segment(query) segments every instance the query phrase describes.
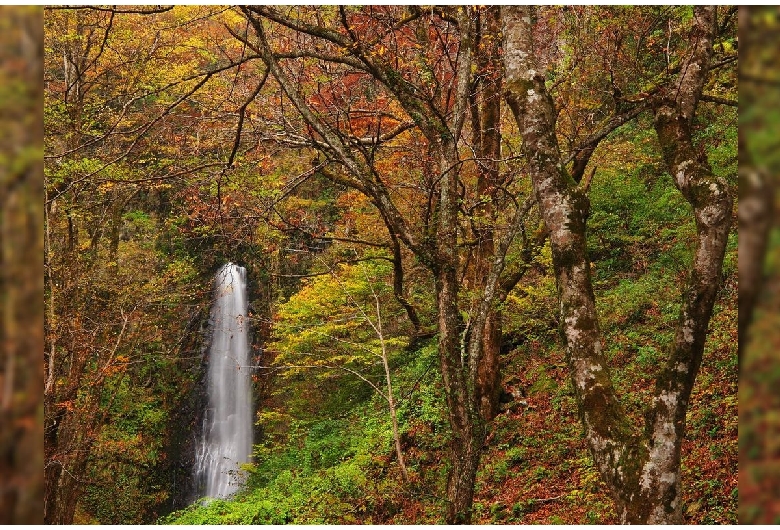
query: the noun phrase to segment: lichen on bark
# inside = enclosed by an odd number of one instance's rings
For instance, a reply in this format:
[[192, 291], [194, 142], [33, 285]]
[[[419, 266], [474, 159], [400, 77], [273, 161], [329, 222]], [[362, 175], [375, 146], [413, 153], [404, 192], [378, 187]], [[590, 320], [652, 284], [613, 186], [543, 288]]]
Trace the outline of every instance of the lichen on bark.
[[617, 505], [623, 523], [678, 523], [682, 522], [680, 459], [688, 401], [700, 364], [725, 249], [731, 214], [731, 199], [726, 182], [715, 177], [692, 140], [691, 123], [708, 69], [714, 31], [714, 8], [698, 6], [694, 9], [690, 51], [676, 83], [660, 94], [654, 105], [654, 125], [664, 159], [679, 191], [693, 207], [697, 229], [696, 247], [691, 274], [683, 295], [677, 332], [669, 351], [668, 362], [656, 381], [656, 392], [647, 412], [644, 433], [635, 428], [624, 412], [615, 393], [601, 349], [601, 341], [584, 235], [589, 211], [588, 199], [562, 167], [555, 132], [555, 108], [535, 65], [531, 6], [502, 7], [507, 98], [524, 140], [523, 149], [544, 223], [549, 229], [560, 308], [560, 323], [578, 408], [592, 456]]

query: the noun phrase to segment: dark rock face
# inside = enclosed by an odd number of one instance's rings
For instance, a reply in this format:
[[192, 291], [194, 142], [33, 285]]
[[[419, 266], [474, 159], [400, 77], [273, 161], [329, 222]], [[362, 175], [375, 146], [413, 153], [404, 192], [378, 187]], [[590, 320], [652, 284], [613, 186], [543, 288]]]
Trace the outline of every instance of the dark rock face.
[[198, 497], [198, 488], [193, 476], [197, 443], [201, 429], [204, 411], [207, 405], [207, 383], [206, 358], [210, 341], [207, 309], [202, 309], [188, 328], [188, 344], [182, 348], [183, 365], [182, 370], [189, 375], [189, 389], [182, 394], [180, 402], [172, 414], [166, 453], [169, 457], [167, 467], [164, 473], [168, 478], [170, 496], [160, 508], [161, 516], [188, 506]]

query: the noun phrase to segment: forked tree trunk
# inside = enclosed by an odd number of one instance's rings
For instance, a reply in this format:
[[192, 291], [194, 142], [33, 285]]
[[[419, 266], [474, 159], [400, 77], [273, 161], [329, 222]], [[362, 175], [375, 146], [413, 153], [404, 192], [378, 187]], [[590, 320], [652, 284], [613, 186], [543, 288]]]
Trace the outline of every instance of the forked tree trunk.
[[691, 120], [706, 77], [715, 27], [714, 7], [696, 7], [691, 37], [692, 48], [679, 80], [655, 105], [655, 126], [666, 162], [678, 188], [693, 207], [696, 221], [697, 238], [690, 278], [685, 289], [676, 332], [666, 366], [657, 379], [655, 396], [649, 407], [644, 434], [635, 431], [617, 399], [604, 358], [586, 249], [587, 198], [563, 167], [555, 133], [555, 108], [545, 87], [544, 74], [536, 62], [532, 30], [533, 9], [527, 6], [503, 8], [505, 62], [508, 100], [524, 138], [525, 154], [542, 215], [549, 231], [560, 306], [560, 318], [575, 395], [589, 448], [601, 475], [609, 487], [623, 523], [682, 523], [680, 452], [685, 433], [685, 417], [692, 388], [701, 362], [707, 330], [718, 287], [730, 222], [732, 202], [725, 182], [713, 176], [694, 148], [691, 138]]

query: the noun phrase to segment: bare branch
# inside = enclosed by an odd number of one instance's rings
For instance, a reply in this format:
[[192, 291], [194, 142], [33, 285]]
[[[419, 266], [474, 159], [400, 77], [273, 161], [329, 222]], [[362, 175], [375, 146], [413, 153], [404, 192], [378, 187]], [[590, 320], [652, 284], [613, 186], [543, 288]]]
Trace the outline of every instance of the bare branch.
[[113, 7], [89, 6], [69, 6], [45, 6], [44, 10], [52, 11], [59, 10], [68, 10], [72, 11], [79, 10], [86, 10], [108, 12], [112, 14], [128, 14], [147, 15], [158, 14], [170, 11], [177, 6], [159, 6], [155, 8], [147, 9], [125, 9]]
[[226, 163], [226, 167], [232, 167], [237, 151], [239, 149], [246, 110], [249, 104], [253, 102], [265, 84], [269, 74], [269, 69], [266, 68], [256, 88], [239, 109], [239, 118], [236, 130], [234, 145]]
[[608, 135], [626, 123], [638, 116], [641, 112], [649, 107], [650, 99], [645, 99], [624, 113], [612, 116], [604, 125], [603, 127], [586, 138], [578, 147], [574, 149], [570, 155], [563, 160], [563, 164], [567, 164], [576, 158], [579, 153], [587, 149], [593, 149]]
[[712, 95], [702, 94], [700, 98], [701, 101], [711, 102], [713, 103], [735, 107], [738, 107], [739, 105], [738, 101], [730, 99]]

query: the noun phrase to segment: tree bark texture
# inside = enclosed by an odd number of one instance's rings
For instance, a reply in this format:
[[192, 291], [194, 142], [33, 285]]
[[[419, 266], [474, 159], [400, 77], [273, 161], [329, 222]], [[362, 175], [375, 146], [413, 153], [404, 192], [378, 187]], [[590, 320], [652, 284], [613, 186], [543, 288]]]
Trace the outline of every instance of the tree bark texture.
[[697, 238], [691, 274], [685, 290], [677, 328], [666, 366], [657, 380], [655, 396], [648, 409], [645, 433], [636, 432], [623, 410], [613, 388], [607, 364], [604, 359], [586, 249], [586, 223], [588, 215], [588, 199], [564, 168], [556, 139], [554, 102], [545, 88], [544, 74], [536, 62], [533, 34], [534, 9], [527, 6], [502, 8], [507, 92], [506, 96], [523, 137], [530, 175], [542, 215], [549, 231], [560, 306], [560, 317], [567, 358], [580, 415], [591, 454], [616, 503], [622, 523], [682, 523], [680, 471], [680, 449], [685, 433], [685, 416], [691, 391], [700, 365], [708, 325], [717, 292], [731, 214], [731, 200], [725, 181], [715, 178], [692, 144], [691, 123], [707, 70], [715, 27], [714, 7], [696, 7], [691, 36], [691, 51], [676, 86], [670, 87], [654, 106], [655, 126], [664, 157], [679, 190], [693, 206], [696, 220]]
[[[472, 103], [473, 139], [478, 158], [477, 165], [477, 197], [483, 202], [476, 211], [475, 232], [477, 242], [476, 257], [472, 280], [473, 286], [484, 290], [495, 253], [495, 223], [497, 218], [496, 205], [499, 200], [499, 161], [501, 157], [501, 96], [502, 84], [500, 46], [500, 7], [490, 6], [479, 13], [479, 42], [475, 52], [475, 60], [482, 89], [480, 99]], [[491, 304], [486, 317], [482, 333], [481, 355], [476, 377], [480, 414], [487, 422], [497, 414], [500, 389], [500, 349], [502, 337], [502, 319], [500, 310]]]

